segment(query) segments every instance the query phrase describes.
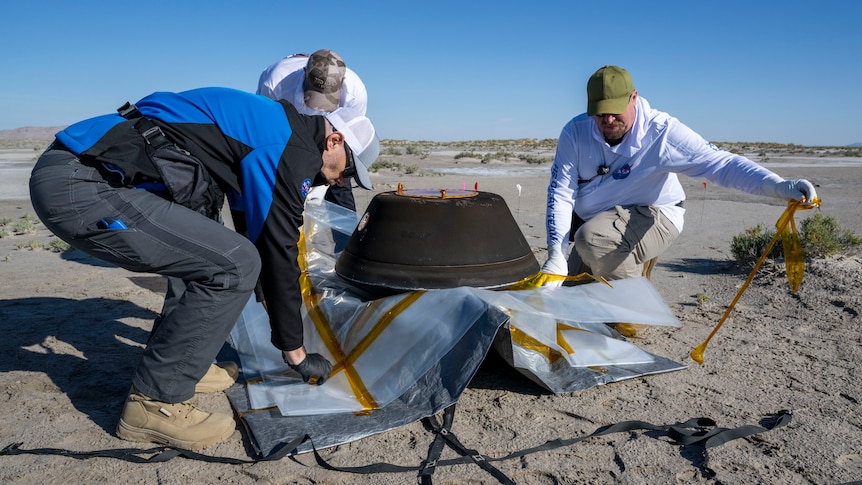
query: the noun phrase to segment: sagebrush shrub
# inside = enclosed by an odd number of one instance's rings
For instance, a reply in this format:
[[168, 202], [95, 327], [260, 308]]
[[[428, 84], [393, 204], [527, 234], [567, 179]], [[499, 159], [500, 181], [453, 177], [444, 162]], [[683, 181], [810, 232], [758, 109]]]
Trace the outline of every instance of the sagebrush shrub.
[[[821, 258], [845, 252], [855, 246], [862, 244], [862, 238], [858, 237], [850, 230], [842, 229], [834, 218], [818, 212], [800, 222], [799, 227], [799, 236], [805, 257], [810, 258]], [[773, 229], [766, 229], [761, 223], [733, 237], [731, 243], [731, 251], [737, 263], [743, 266], [753, 266], [761, 256], [777, 231]], [[771, 259], [783, 258], [783, 251], [782, 238], [779, 237], [767, 257]]]

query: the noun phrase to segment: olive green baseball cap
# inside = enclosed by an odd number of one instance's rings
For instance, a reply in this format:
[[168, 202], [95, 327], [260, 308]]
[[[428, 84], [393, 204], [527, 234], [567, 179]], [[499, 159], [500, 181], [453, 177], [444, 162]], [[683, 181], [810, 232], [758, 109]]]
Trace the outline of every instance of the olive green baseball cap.
[[620, 114], [625, 112], [634, 89], [632, 79], [628, 71], [617, 66], [604, 66], [596, 71], [590, 78], [587, 85], [588, 102], [587, 111], [587, 116], [594, 116], [598, 114]]

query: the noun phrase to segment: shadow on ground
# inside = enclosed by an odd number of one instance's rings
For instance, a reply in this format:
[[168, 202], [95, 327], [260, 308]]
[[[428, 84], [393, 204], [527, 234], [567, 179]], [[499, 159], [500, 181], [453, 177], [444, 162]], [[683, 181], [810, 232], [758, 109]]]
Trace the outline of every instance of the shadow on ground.
[[121, 321], [130, 318], [154, 320], [155, 312], [127, 301], [96, 298], [79, 300], [47, 297], [34, 297], [0, 301], [0, 332], [3, 336], [5, 352], [0, 353], [0, 374], [18, 371], [27, 372], [21, 378], [6, 385], [34, 388], [46, 392], [54, 392], [51, 384], [67, 395], [74, 407], [91, 418], [93, 422], [112, 434], [124, 399], [128, 391], [133, 373], [149, 334], [148, 329], [137, 328]]

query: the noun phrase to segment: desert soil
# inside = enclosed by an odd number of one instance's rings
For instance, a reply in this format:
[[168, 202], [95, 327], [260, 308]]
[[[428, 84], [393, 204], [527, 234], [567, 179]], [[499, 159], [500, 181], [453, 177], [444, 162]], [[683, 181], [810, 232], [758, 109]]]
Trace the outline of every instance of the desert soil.
[[[549, 394], [491, 354], [457, 404], [453, 433], [467, 446], [494, 458], [553, 440], [584, 436], [603, 426], [634, 419], [667, 426], [696, 417], [708, 417], [727, 429], [757, 423], [780, 410], [794, 411], [789, 425], [710, 449], [711, 476], [701, 471], [697, 448], [677, 446], [658, 432], [629, 432], [596, 437], [573, 445], [493, 464], [518, 484], [600, 483], [734, 483], [835, 484], [862, 480], [862, 378], [862, 333], [860, 329], [862, 262], [857, 252], [807, 262], [804, 280], [797, 294], [790, 293], [782, 265], [765, 264], [708, 347], [703, 366], [691, 361], [689, 351], [704, 340], [736, 295], [751, 269], [735, 265], [730, 249], [731, 238], [756, 225], [773, 226], [785, 208], [782, 203], [683, 178], [688, 197], [685, 231], [654, 269], [652, 282], [683, 325], [679, 328], [644, 328], [633, 338], [641, 348], [687, 365], [686, 370], [637, 378], [562, 395]], [[25, 232], [11, 229], [34, 215], [25, 187], [33, 150], [3, 149], [0, 188], [0, 216], [6, 231], [0, 239], [0, 327], [5, 343], [0, 356], [0, 448], [19, 442], [21, 449], [48, 448], [78, 452], [148, 446], [117, 439], [114, 431], [135, 365], [162, 301], [163, 283], [157, 276], [136, 274], [105, 265], [77, 251], [52, 251], [53, 236], [37, 221]], [[311, 454], [254, 464], [214, 464], [180, 458], [161, 463], [134, 463], [114, 458], [75, 459], [61, 453], [0, 455], [0, 483], [270, 483], [277, 484], [415, 483], [416, 472], [359, 475], [329, 470], [317, 464]], [[410, 189], [478, 189], [503, 195], [541, 264], [545, 259], [544, 193], [550, 165], [510, 159], [482, 162], [475, 158], [455, 158], [463, 146], [430, 145], [407, 155], [404, 145], [383, 155], [394, 168], [373, 173], [374, 192], [355, 191], [360, 212], [377, 192], [395, 190], [399, 183]], [[844, 227], [862, 235], [862, 212], [859, 207], [860, 159], [774, 155], [763, 162], [785, 178], [806, 178], [817, 184], [824, 214], [832, 216]], [[416, 467], [425, 457], [433, 436], [419, 422], [320, 452], [331, 465], [347, 467], [383, 462]], [[495, 479], [474, 464], [438, 468], [433, 479], [440, 484], [496, 483]], [[225, 442], [204, 451], [208, 455], [253, 460], [247, 436], [239, 429]], [[527, 153], [535, 159], [552, 159], [553, 150], [515, 146], [485, 147], [485, 152]], [[222, 393], [193, 398], [204, 409], [232, 412]], [[443, 459], [458, 456], [446, 449]], [[801, 210], [797, 222], [811, 214]]]

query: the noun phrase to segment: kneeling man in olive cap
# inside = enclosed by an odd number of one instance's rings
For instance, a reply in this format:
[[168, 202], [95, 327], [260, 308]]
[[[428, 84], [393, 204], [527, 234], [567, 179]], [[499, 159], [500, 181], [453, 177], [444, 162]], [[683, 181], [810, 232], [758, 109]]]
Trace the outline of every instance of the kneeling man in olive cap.
[[[587, 82], [587, 111], [568, 122], [560, 134], [548, 188], [546, 220], [548, 257], [541, 270], [546, 273], [563, 275], [587, 272], [610, 280], [641, 276], [646, 266], [669, 247], [683, 229], [685, 194], [676, 174], [705, 179], [718, 185], [783, 200], [802, 199], [812, 201], [816, 196], [814, 185], [806, 180], [786, 180], [745, 157], [719, 149], [669, 114], [653, 109], [635, 88], [629, 72], [617, 66], [604, 66], [596, 71]], [[569, 242], [575, 243], [571, 255], [567, 257]]]

